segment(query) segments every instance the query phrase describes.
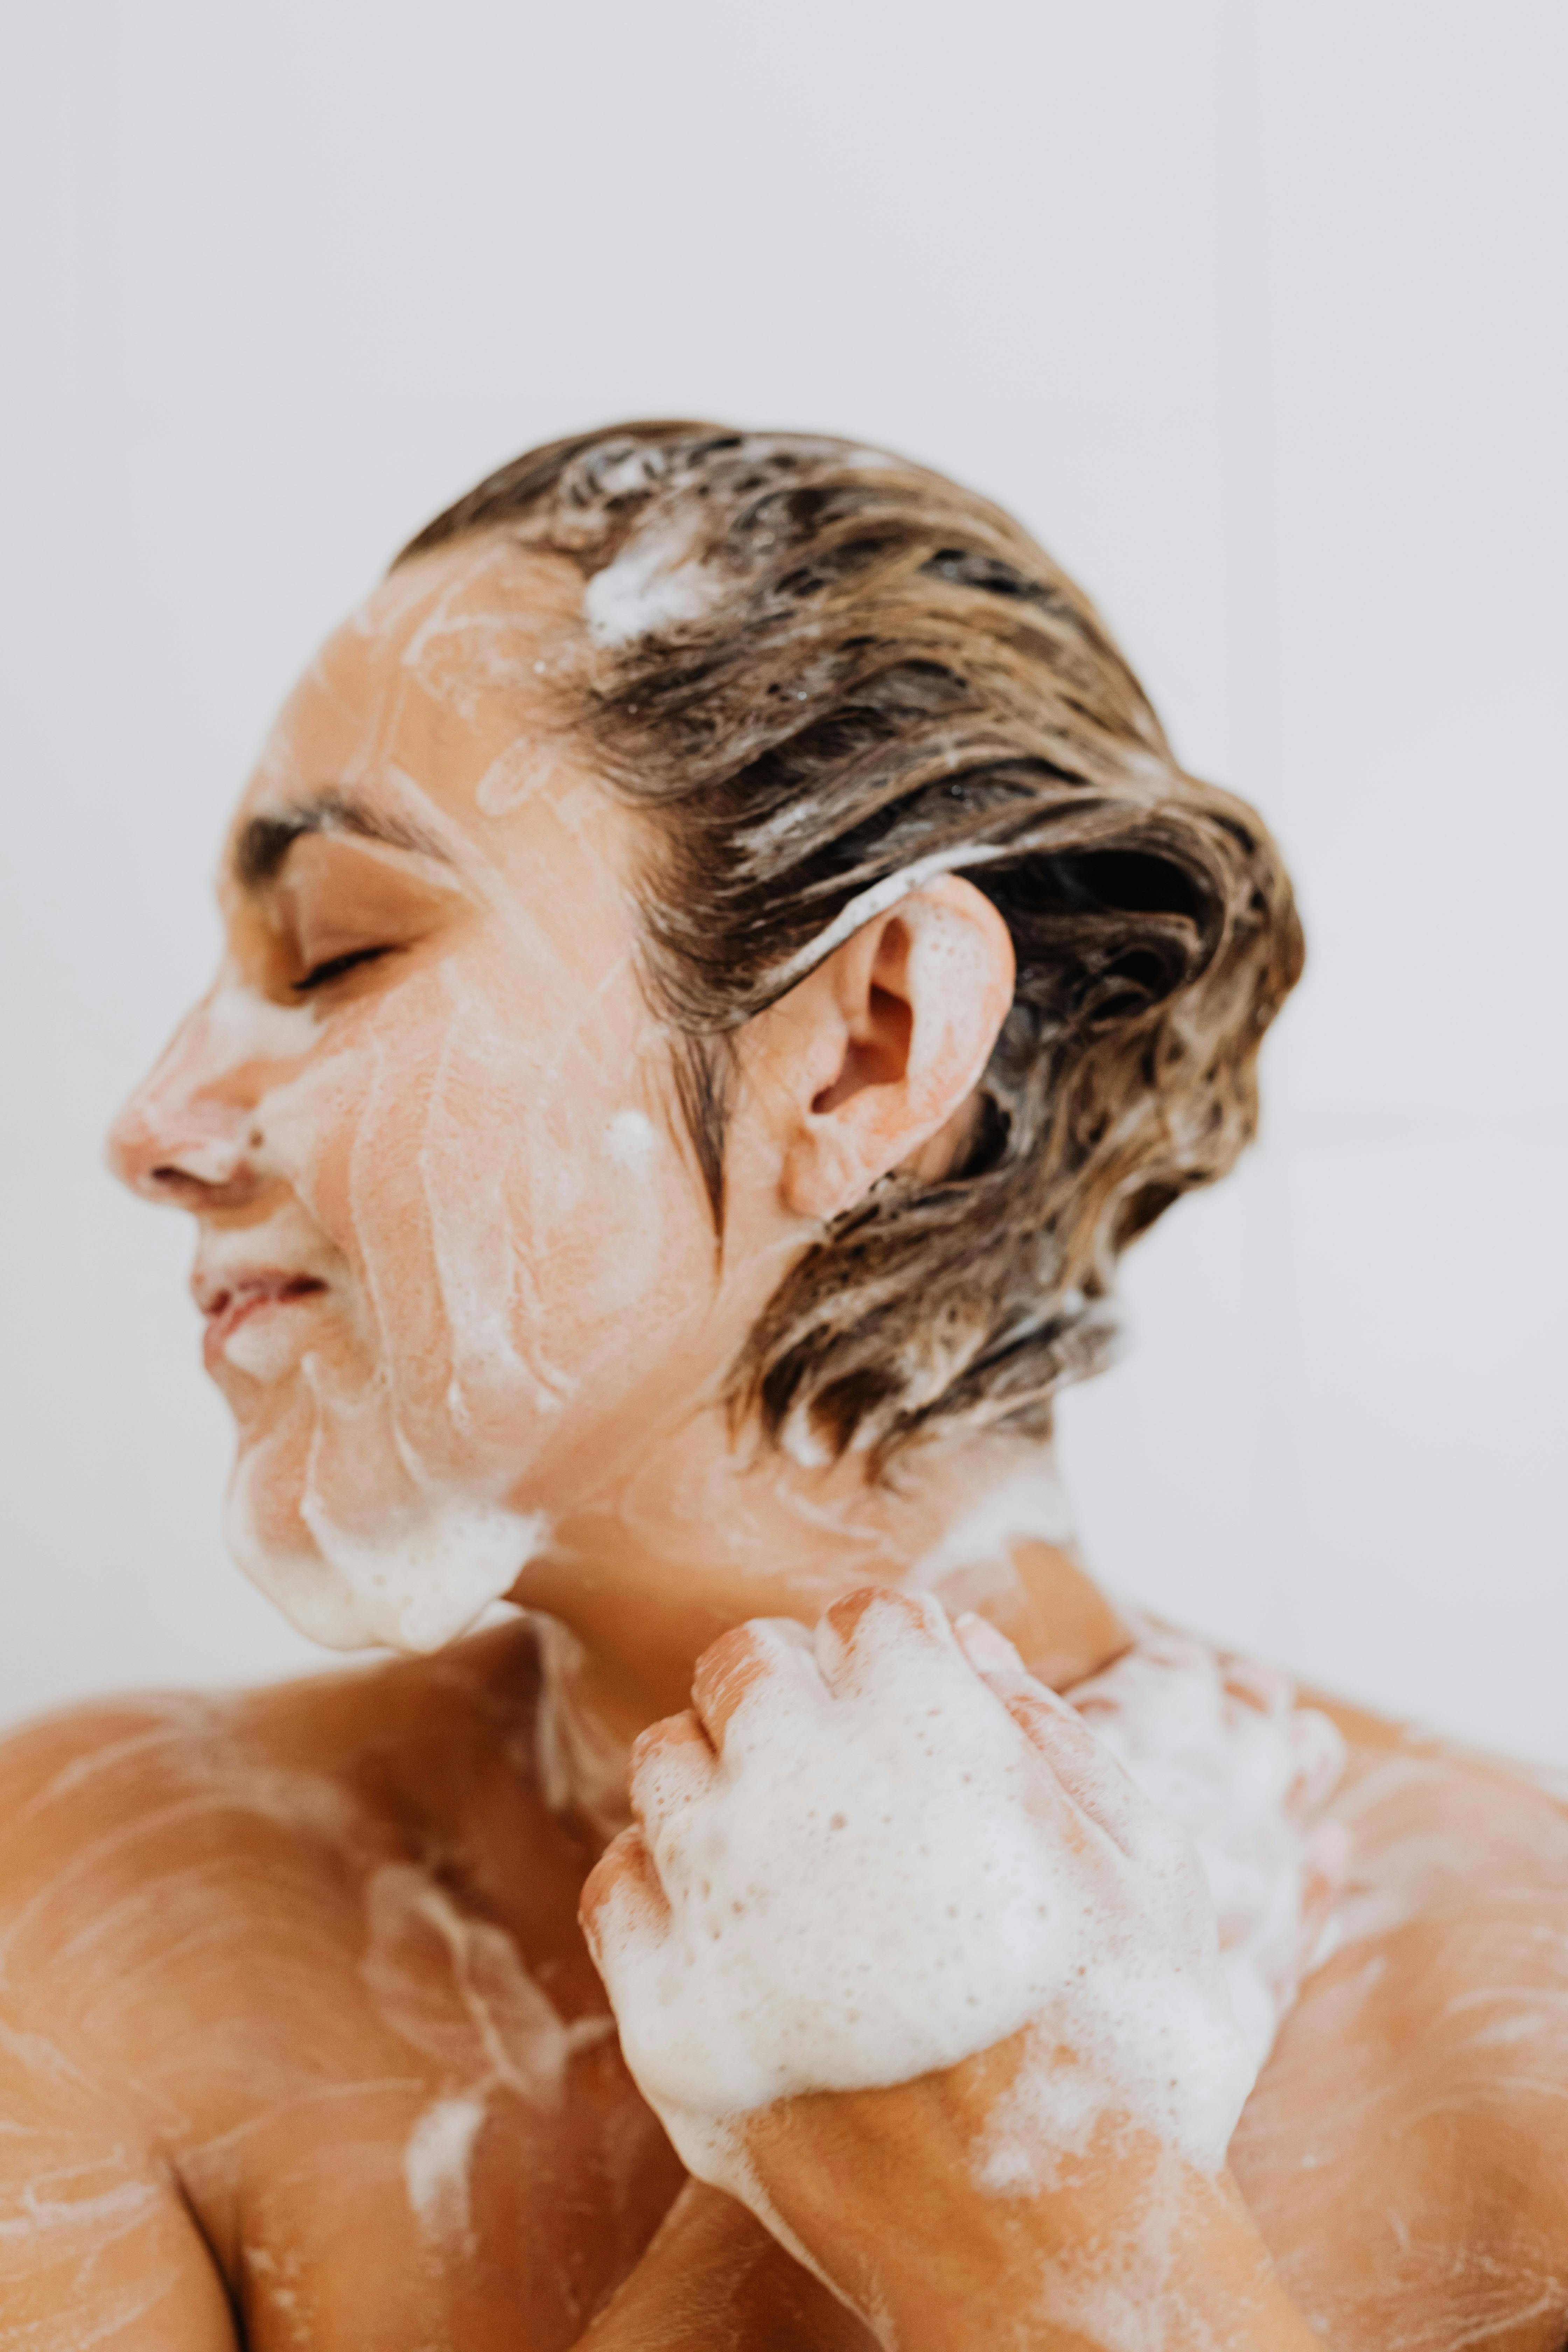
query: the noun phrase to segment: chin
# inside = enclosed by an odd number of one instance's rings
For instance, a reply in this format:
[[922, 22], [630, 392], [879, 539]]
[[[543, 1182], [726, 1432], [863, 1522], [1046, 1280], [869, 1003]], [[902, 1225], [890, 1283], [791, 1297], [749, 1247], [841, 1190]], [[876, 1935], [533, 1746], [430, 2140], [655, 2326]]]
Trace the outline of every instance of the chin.
[[287, 1422], [282, 1431], [240, 1445], [224, 1517], [226, 1544], [238, 1567], [305, 1636], [335, 1652], [384, 1647], [410, 1655], [437, 1651], [469, 1630], [490, 1604], [506, 1596], [550, 1537], [548, 1514], [521, 1512], [465, 1485], [411, 1473], [405, 1460], [395, 1480], [365, 1491], [321, 1477], [317, 1443], [300, 1447]]

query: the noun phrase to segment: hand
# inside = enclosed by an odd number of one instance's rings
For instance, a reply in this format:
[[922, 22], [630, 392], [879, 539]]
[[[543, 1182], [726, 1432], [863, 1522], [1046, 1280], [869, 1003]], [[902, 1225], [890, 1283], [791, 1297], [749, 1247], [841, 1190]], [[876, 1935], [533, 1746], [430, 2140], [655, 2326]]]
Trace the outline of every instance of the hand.
[[[797, 1627], [761, 1620], [722, 1639], [699, 1663], [691, 1713], [654, 1727], [633, 1754], [634, 1828], [615, 1843], [584, 1888], [584, 1919], [617, 2014], [628, 2063], [692, 2171], [747, 2201], [781, 2238], [875, 2322], [879, 2286], [846, 2277], [845, 2246], [896, 2240], [900, 2213], [929, 2209], [951, 2217], [949, 2256], [985, 2242], [998, 2210], [1042, 2221], [1058, 2192], [1147, 2215], [1152, 2175], [1214, 2182], [1253, 2072], [1220, 1977], [1214, 1912], [1189, 1841], [1137, 1792], [1113, 1757], [988, 1628], [967, 1627], [969, 1655], [933, 1601], [879, 1589], [836, 1602], [811, 1640]], [[871, 2129], [877, 2162], [845, 2162], [845, 2126], [879, 2103], [817, 2097], [910, 2084], [894, 2143]], [[1055, 2256], [1026, 2229], [1019, 2291], [1038, 2309], [1039, 2261]], [[813, 2216], [808, 2243], [784, 2210]]]

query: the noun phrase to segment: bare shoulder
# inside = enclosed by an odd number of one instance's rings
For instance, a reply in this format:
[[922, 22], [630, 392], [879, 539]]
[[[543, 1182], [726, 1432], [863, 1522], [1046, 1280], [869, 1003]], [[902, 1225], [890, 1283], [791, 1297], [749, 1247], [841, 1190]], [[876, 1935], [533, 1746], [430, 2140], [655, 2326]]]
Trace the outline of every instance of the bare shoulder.
[[119, 2070], [93, 2063], [92, 1984], [110, 1980], [102, 1964], [115, 1939], [109, 1924], [133, 1892], [137, 1823], [160, 1807], [158, 1759], [190, 1709], [176, 1702], [133, 1700], [74, 1708], [14, 1733], [0, 1745], [0, 2343], [62, 2352], [80, 2342], [107, 2340], [132, 2352], [175, 2343], [192, 2352], [227, 2352], [235, 2339], [223, 2283], [151, 2128]]
[[1330, 1702], [1349, 1745], [1349, 1765], [1334, 1809], [1353, 1837], [1350, 1884], [1324, 1955], [1285, 2026], [1233, 2143], [1232, 2164], [1296, 2298], [1331, 2342], [1381, 2347], [1425, 2326], [1433, 2343], [1492, 2341], [1559, 2352], [1568, 2326], [1568, 1802], [1559, 1776]]
[[[407, 2236], [406, 2153], [425, 2116], [473, 2128], [463, 2101], [440, 2103], [450, 2079], [542, 2066], [606, 2058], [602, 2039], [574, 2038], [522, 1963], [589, 1965], [572, 1942], [583, 1860], [540, 1801], [531, 1762], [536, 1675], [525, 1629], [459, 1645], [438, 1659], [357, 1668], [247, 1695], [119, 1697], [69, 1709], [11, 1733], [0, 1751], [0, 2352], [109, 2340], [129, 2351], [227, 2352], [237, 2300], [252, 2342], [271, 2342], [265, 2297], [293, 2310], [309, 2279], [338, 2279], [342, 2246], [369, 2229], [391, 2294], [411, 2292], [394, 2256]], [[592, 1990], [566, 1977], [557, 1996], [573, 2014]]]
[[1373, 2022], [1391, 2083], [1402, 2069], [1439, 2070], [1474, 2126], [1482, 2105], [1513, 2131], [1532, 2084], [1542, 2096], [1530, 2126], [1568, 2153], [1568, 1784], [1552, 1770], [1468, 1747], [1435, 1733], [1338, 1706], [1332, 1710], [1348, 1741], [1349, 1765], [1332, 1810], [1352, 1833], [1350, 1879], [1320, 1967], [1309, 1984], [1308, 2019], [1348, 2024], [1352, 2011]]
[[0, 1745], [0, 1923], [6, 1989], [13, 1999], [39, 1999], [61, 2007], [79, 1968], [92, 1966], [94, 1945], [117, 1944], [130, 1924], [123, 1905], [173, 1846], [188, 1850], [201, 1809], [199, 1790], [234, 1753], [235, 1703], [174, 1692], [120, 1696], [71, 1706], [15, 1730]]
[[526, 1804], [532, 1787], [530, 1737], [537, 1677], [525, 1632], [509, 1627], [437, 1659], [358, 1666], [254, 1692], [214, 1695], [183, 1692], [114, 1696], [70, 1707], [15, 1730], [0, 1743], [0, 1983], [60, 2009], [79, 1979], [98, 1981], [110, 1955], [121, 1983], [156, 1958], [149, 1976], [182, 1977], [223, 1920], [237, 1927], [306, 1901], [314, 1920], [330, 1920], [357, 1880], [384, 1862], [435, 1843], [461, 1851], [466, 1816], [480, 1787], [503, 1779]]
[[1333, 1810], [1352, 1832], [1357, 1862], [1340, 1933], [1346, 1941], [1422, 1919], [1470, 1917], [1480, 1908], [1516, 1902], [1568, 1900], [1568, 1774], [1477, 1748], [1341, 1702], [1318, 1699], [1346, 1737], [1349, 1764]]
[[81, 2078], [131, 2085], [155, 2126], [164, 2094], [155, 2086], [200, 2050], [205, 2083], [234, 2074], [236, 2020], [289, 2039], [302, 2053], [342, 2040], [364, 2008], [362, 1964], [375, 1887], [399, 1870], [447, 1887], [467, 1912], [572, 1908], [573, 1871], [535, 1791], [531, 1739], [536, 1675], [524, 1627], [468, 1643], [439, 1658], [358, 1666], [254, 1692], [221, 1695], [179, 1692], [110, 1698], [67, 1709], [13, 1732], [0, 1746], [0, 2011], [19, 2030], [45, 2032]]

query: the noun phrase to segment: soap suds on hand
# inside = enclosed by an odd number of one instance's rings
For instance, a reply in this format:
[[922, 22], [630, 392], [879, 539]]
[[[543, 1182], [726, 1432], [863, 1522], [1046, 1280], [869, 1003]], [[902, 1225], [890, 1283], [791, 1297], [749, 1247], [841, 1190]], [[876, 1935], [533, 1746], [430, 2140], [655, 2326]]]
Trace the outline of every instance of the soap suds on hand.
[[1087, 2116], [1130, 2119], [1198, 2166], [1217, 2168], [1255, 2071], [1220, 1971], [1215, 1923], [1188, 1841], [1133, 1792], [1108, 1749], [1103, 1762], [1107, 1807], [1137, 1824], [1131, 1849], [1081, 1818], [1046, 1760], [971, 1664], [935, 1601], [884, 1597], [868, 1607], [847, 1646], [824, 1619], [814, 1642], [793, 1624], [759, 1620], [752, 1629], [763, 1666], [740, 1698], [716, 1759], [699, 1742], [653, 1742], [633, 1773], [643, 1838], [669, 1907], [655, 1917], [634, 1880], [616, 1875], [593, 1928], [629, 2066], [692, 2171], [754, 2202], [740, 2126], [748, 2111], [802, 2092], [874, 2088], [947, 2067], [1037, 2022], [1043, 2047], [1076, 2053], [1070, 2084], [1045, 2073], [1037, 2084], [1047, 2140], [1080, 2134]]
[[1070, 1691], [1070, 1702], [1154, 1805], [1192, 1837], [1214, 1901], [1226, 1987], [1259, 2070], [1323, 1937], [1327, 1916], [1348, 1865], [1349, 1832], [1321, 1814], [1344, 1769], [1345, 1744], [1336, 1727], [1318, 1709], [1299, 1706], [1291, 1681], [1276, 1668], [1223, 1656], [1205, 1643], [1140, 1620], [1136, 1644], [1107, 1670]]

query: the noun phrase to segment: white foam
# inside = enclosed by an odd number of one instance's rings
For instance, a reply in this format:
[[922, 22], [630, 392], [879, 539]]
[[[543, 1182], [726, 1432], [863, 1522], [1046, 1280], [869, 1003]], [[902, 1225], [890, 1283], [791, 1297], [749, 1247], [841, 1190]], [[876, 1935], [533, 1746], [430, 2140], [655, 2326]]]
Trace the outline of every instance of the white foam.
[[294, 1301], [250, 1314], [222, 1341], [225, 1360], [262, 1386], [273, 1386], [300, 1367], [309, 1344], [308, 1317]]
[[822, 930], [771, 973], [770, 987], [781, 992], [790, 988], [868, 923], [941, 874], [956, 872], [1017, 853], [1017, 845], [970, 842], [958, 844], [919, 858], [852, 898]]
[[669, 625], [700, 617], [723, 597], [724, 583], [691, 556], [691, 527], [685, 522], [679, 527], [653, 527], [633, 537], [614, 562], [595, 574], [584, 591], [583, 610], [589, 635], [595, 644], [605, 647], [622, 646]]
[[219, 1064], [226, 1067], [249, 1060], [291, 1060], [310, 1050], [319, 1027], [317, 1009], [309, 1001], [289, 1005], [268, 999], [250, 987], [230, 981], [216, 989], [205, 1004], [205, 1044]]
[[523, 804], [531, 793], [549, 785], [566, 759], [565, 748], [556, 740], [528, 735], [508, 746], [491, 763], [475, 787], [475, 803], [485, 814], [497, 816], [509, 814]]
[[378, 1500], [362, 1535], [347, 1523], [312, 1462], [299, 1515], [318, 1548], [314, 1552], [289, 1550], [261, 1535], [264, 1515], [256, 1499], [270, 1471], [266, 1442], [240, 1455], [226, 1510], [226, 1540], [238, 1565], [303, 1634], [331, 1649], [351, 1651], [377, 1644], [416, 1655], [438, 1649], [468, 1630], [487, 1607], [505, 1595], [549, 1538], [546, 1515], [518, 1513], [459, 1489], [427, 1484], [395, 1506]]
[[558, 2109], [571, 2056], [614, 2029], [603, 2015], [565, 2023], [527, 1969], [513, 1939], [498, 1924], [465, 1915], [434, 1877], [412, 1864], [388, 1864], [374, 1873], [367, 1892], [368, 1942], [360, 1971], [373, 2003], [388, 2027], [439, 2066], [448, 2080], [464, 2084], [472, 2096], [503, 2086], [542, 2114]]
[[1256, 2067], [1262, 2067], [1311, 1959], [1324, 1923], [1312, 1900], [1321, 1882], [1343, 1875], [1346, 1832], [1318, 1816], [1342, 1773], [1346, 1747], [1336, 1727], [1321, 1711], [1297, 1706], [1293, 1685], [1279, 1670], [1224, 1657], [1202, 1642], [1143, 1623], [1136, 1644], [1105, 1672], [1074, 1689], [1071, 1702], [1155, 1806], [1192, 1837], [1214, 1901], [1226, 1983]]
[[[768, 1665], [742, 1696], [716, 1764], [692, 1744], [652, 1748], [633, 1782], [648, 1850], [672, 1907], [662, 1921], [619, 1879], [595, 1923], [596, 1947], [632, 2072], [691, 2170], [745, 2199], [749, 2189], [735, 2120], [758, 2106], [804, 2091], [872, 2088], [949, 2066], [1036, 2021], [1045, 2048], [1076, 2052], [1062, 2129], [1079, 2132], [1083, 2112], [1132, 2118], [1195, 2163], [1217, 2166], [1254, 2074], [1220, 1972], [1215, 1925], [1188, 1843], [1140, 1804], [1134, 1857], [1098, 1831], [1086, 1842], [1066, 1834], [1061, 1797], [1039, 1755], [962, 1653], [937, 1602], [872, 1603], [846, 1652], [824, 1621], [814, 1643], [792, 1624], [759, 1620], [752, 1628]], [[1108, 1754], [1106, 1788], [1124, 1810], [1131, 1792]], [[1035, 2086], [1048, 2111], [1056, 2095], [1048, 2066]]]
[[587, 1655], [581, 1643], [563, 1622], [542, 1612], [531, 1613], [542, 1675], [535, 1717], [535, 1761], [544, 1801], [552, 1811], [577, 1811], [605, 1843], [627, 1824], [627, 1754], [626, 1743], [614, 1737], [596, 1716], [578, 1702], [574, 1685]]
[[411, 2209], [424, 2233], [438, 2240], [453, 2237], [467, 2240], [471, 2232], [469, 2175], [474, 2144], [485, 2118], [486, 2105], [482, 2096], [462, 2096], [439, 2100], [422, 2113], [405, 2146], [404, 2165], [405, 2187]]
[[656, 1151], [658, 1138], [652, 1122], [645, 1113], [634, 1107], [616, 1111], [606, 1125], [605, 1144], [609, 1156], [630, 1172], [643, 1173]]

